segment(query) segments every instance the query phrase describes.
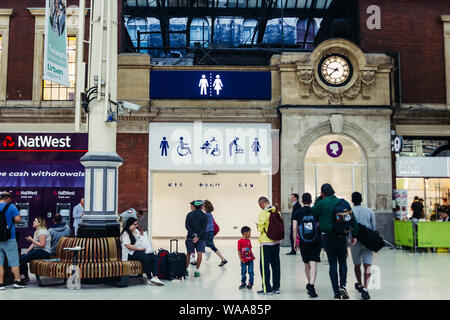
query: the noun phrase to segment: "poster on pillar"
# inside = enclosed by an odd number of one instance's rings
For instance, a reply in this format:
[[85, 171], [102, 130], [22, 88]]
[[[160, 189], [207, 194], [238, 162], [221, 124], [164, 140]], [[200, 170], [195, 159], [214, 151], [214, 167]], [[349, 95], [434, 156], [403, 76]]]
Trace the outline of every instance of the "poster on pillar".
[[241, 170], [269, 172], [272, 168], [272, 132], [270, 124], [262, 123], [211, 123], [196, 122], [192, 123], [150, 123], [149, 130], [149, 170], [215, 170], [232, 171]]
[[67, 87], [70, 87], [69, 78], [68, 62], [67, 51], [67, 44], [66, 13], [67, 5], [66, 0], [46, 0], [45, 22], [44, 57], [43, 80], [45, 80], [60, 84]]

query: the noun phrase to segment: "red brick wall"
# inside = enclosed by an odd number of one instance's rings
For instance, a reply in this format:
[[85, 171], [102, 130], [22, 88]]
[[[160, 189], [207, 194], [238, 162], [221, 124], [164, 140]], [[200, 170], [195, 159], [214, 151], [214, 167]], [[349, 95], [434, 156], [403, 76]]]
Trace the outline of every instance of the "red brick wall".
[[117, 133], [117, 153], [122, 157], [124, 161], [123, 165], [119, 169], [119, 182], [118, 199], [119, 213], [124, 211], [129, 208], [142, 209], [147, 209], [148, 203], [148, 144], [149, 134], [133, 134]]
[[[396, 0], [360, 0], [360, 13], [361, 47], [365, 52], [399, 52], [401, 56], [402, 92], [404, 103], [446, 103], [445, 76], [445, 68], [443, 26], [439, 19], [442, 14], [450, 14], [450, 1]], [[369, 16], [366, 12], [369, 5], [378, 5], [381, 9], [381, 30], [368, 30], [366, 23]]]
[[[15, 10], [13, 15], [10, 20], [9, 51], [8, 65], [7, 96], [7, 100], [32, 100], [33, 66], [34, 54], [35, 20], [27, 8], [45, 8], [45, 0], [0, 0], [0, 8], [12, 8]], [[67, 3], [68, 6], [80, 4], [78, 0], [68, 0]], [[89, 19], [86, 19], [86, 38], [88, 38], [89, 32]], [[87, 58], [88, 52], [88, 46], [85, 46], [85, 58]], [[86, 7], [89, 8], [90, 4], [90, 0], [86, 0]]]

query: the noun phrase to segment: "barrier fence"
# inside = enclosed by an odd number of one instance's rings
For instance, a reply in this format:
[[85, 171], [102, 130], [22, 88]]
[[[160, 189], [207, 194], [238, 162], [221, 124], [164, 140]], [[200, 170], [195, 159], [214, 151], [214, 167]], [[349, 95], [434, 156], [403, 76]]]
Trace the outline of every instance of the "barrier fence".
[[409, 247], [428, 248], [450, 248], [450, 223], [442, 222], [420, 222], [414, 223], [411, 221], [399, 221], [394, 221], [395, 237], [395, 244]]

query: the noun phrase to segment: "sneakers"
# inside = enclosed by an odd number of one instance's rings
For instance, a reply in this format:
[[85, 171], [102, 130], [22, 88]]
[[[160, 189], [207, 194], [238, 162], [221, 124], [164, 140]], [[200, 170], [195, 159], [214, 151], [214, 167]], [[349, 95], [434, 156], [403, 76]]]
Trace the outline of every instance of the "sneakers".
[[297, 254], [296, 251], [290, 251], [290, 252], [285, 255], [296, 255]]
[[347, 300], [345, 299], [349, 299], [349, 296], [345, 287], [341, 287], [340, 290], [340, 294], [342, 298], [342, 299]]
[[313, 298], [319, 297], [318, 296], [315, 290], [314, 285], [309, 284], [308, 283], [306, 287], [308, 295]]
[[249, 283], [247, 286], [247, 289], [252, 289], [253, 285], [254, 284]]
[[7, 289], [6, 288], [3, 283], [0, 283], [0, 291]]
[[257, 294], [262, 295], [272, 295], [274, 294], [273, 291], [264, 292], [264, 290], [259, 290], [261, 291], [257, 291]]
[[241, 283], [239, 287], [239, 289], [242, 289], [246, 287], [246, 284], [245, 283]]
[[338, 292], [334, 294], [334, 300], [341, 300], [341, 296], [340, 292]]
[[363, 300], [370, 300], [370, 296], [367, 290], [365, 289], [363, 289], [361, 293], [361, 296]]
[[188, 277], [189, 276], [189, 272], [190, 271], [186, 270], [185, 275], [185, 277]]
[[224, 260], [217, 266], [221, 267], [225, 265], [228, 261], [226, 260]]
[[199, 271], [195, 271], [194, 273], [194, 277], [200, 277], [200, 272]]
[[364, 287], [358, 283], [355, 283], [355, 288], [358, 292], [362, 293], [362, 291]]
[[278, 289], [272, 291], [274, 292], [272, 293], [276, 294], [280, 294], [280, 290]]
[[206, 260], [209, 261], [211, 254], [210, 250], [209, 252], [208, 250], [206, 253], [205, 251]]
[[164, 286], [164, 283], [157, 277], [153, 277], [150, 281], [150, 283], [158, 286]]
[[18, 281], [14, 280], [13, 284], [13, 288], [16, 289], [26, 288], [26, 286], [22, 280], [20, 281]]

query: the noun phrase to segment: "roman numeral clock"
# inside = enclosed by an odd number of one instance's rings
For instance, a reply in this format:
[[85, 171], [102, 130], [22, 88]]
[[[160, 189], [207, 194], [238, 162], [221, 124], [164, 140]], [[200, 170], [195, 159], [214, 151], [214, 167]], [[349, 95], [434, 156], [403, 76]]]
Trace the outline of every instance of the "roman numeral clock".
[[353, 67], [351, 62], [349, 58], [344, 55], [338, 54], [330, 54], [324, 56], [321, 60], [318, 65], [318, 74], [321, 80], [322, 81], [329, 86], [335, 87], [339, 87], [344, 86], [352, 79], [353, 73]]

